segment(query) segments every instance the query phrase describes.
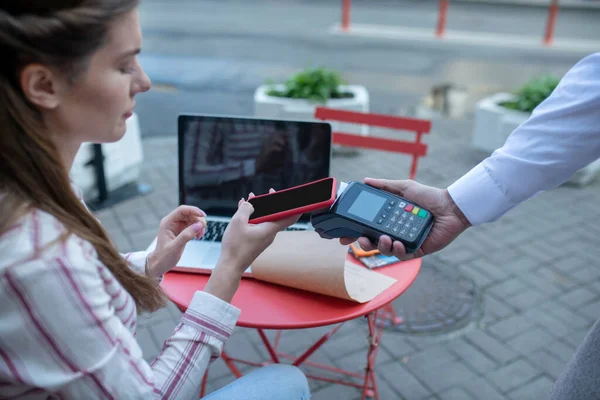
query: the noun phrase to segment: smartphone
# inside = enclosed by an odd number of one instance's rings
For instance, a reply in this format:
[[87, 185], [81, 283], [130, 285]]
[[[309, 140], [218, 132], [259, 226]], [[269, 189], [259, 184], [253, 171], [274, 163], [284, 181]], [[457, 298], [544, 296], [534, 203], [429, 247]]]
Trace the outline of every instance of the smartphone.
[[291, 216], [315, 211], [320, 209], [329, 208], [336, 201], [337, 185], [336, 179], [332, 177], [326, 178], [275, 192], [256, 196], [247, 201], [254, 207], [254, 211], [251, 216], [249, 222], [255, 224], [270, 221], [280, 220]]

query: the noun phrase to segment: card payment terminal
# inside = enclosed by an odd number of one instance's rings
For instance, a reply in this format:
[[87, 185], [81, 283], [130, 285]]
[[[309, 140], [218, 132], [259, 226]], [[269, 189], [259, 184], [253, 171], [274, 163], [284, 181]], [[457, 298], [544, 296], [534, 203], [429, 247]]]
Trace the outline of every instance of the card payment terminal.
[[406, 249], [407, 253], [413, 253], [420, 247], [431, 229], [434, 219], [430, 212], [394, 194], [357, 182], [350, 182], [346, 184], [342, 182], [338, 189], [337, 198], [330, 208], [313, 213], [311, 217], [311, 223], [316, 231], [321, 237], [330, 239], [343, 237], [356, 238], [363, 236], [369, 238], [373, 243], [377, 243], [380, 236], [387, 235], [393, 240], [402, 242]]

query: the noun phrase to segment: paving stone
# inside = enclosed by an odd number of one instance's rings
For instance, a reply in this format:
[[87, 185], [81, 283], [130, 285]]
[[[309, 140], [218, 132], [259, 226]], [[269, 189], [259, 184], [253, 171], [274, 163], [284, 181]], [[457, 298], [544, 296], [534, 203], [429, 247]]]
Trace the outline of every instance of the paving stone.
[[148, 325], [147, 328], [151, 333], [156, 343], [160, 347], [162, 347], [164, 342], [172, 335], [177, 323], [178, 322], [167, 319], [164, 319], [151, 325]]
[[538, 273], [546, 277], [548, 281], [552, 282], [557, 285], [562, 289], [568, 289], [573, 287], [577, 285], [578, 283], [575, 278], [569, 275], [561, 273], [562, 272], [557, 271], [550, 267], [543, 267], [537, 270], [540, 272]]
[[596, 265], [590, 265], [577, 270], [570, 275], [579, 282], [582, 283], [586, 283], [600, 278], [600, 267]]
[[527, 291], [507, 298], [506, 302], [519, 310], [525, 310], [534, 305], [544, 301], [546, 297], [532, 288]]
[[526, 272], [519, 275], [519, 277], [524, 284], [530, 287], [534, 288], [538, 291], [548, 296], [552, 296], [559, 295], [564, 292], [564, 289], [553, 281], [549, 280], [546, 274], [542, 274], [539, 269], [535, 271]]
[[490, 293], [485, 293], [483, 297], [484, 297], [484, 305], [486, 312], [490, 313], [494, 316], [498, 318], [503, 318], [513, 314], [516, 310], [511, 306], [507, 305], [504, 301], [498, 299], [497, 297]]
[[562, 321], [548, 312], [538, 307], [534, 307], [526, 311], [522, 314], [524, 318], [540, 327], [547, 333], [556, 338], [562, 338], [574, 329], [567, 323]]
[[108, 233], [111, 240], [117, 248], [119, 252], [124, 253], [135, 251], [141, 249], [135, 249], [129, 238], [126, 234], [121, 233], [121, 231], [113, 232]]
[[222, 358], [220, 358], [211, 363], [208, 372], [208, 381], [210, 382], [227, 377], [228, 376], [232, 375], [232, 373], [225, 363]]
[[360, 389], [347, 386], [339, 385], [329, 385], [318, 391], [311, 393], [311, 400], [330, 400], [334, 398], [341, 399], [349, 399], [353, 398], [360, 393]]
[[573, 312], [573, 310], [567, 307], [561, 303], [557, 301], [550, 301], [544, 303], [540, 305], [543, 309], [552, 314], [566, 323], [575, 328], [580, 328], [589, 326], [591, 322], [588, 318], [581, 317]]
[[514, 400], [531, 399], [542, 399], [546, 398], [549, 394], [553, 386], [553, 381], [546, 376], [542, 376], [529, 383], [524, 385], [524, 386], [509, 393], [509, 397]]
[[161, 351], [161, 347], [155, 342], [150, 333], [146, 328], [142, 328], [138, 327], [136, 331], [136, 339], [139, 345], [142, 350], [144, 359], [148, 362], [152, 361]]
[[559, 297], [560, 301], [573, 308], [579, 308], [579, 306], [583, 305], [597, 298], [597, 294], [585, 288], [577, 288]]
[[503, 267], [504, 270], [511, 274], [520, 275], [521, 273], [529, 271], [539, 266], [540, 262], [539, 260], [527, 255], [523, 256], [504, 264]]
[[481, 374], [497, 368], [499, 364], [494, 360], [476, 347], [470, 343], [461, 338], [451, 343], [449, 347], [449, 351], [455, 354], [468, 366], [476, 373]]
[[508, 345], [520, 354], [527, 355], [539, 349], [544, 347], [553, 340], [553, 337], [548, 334], [539, 328], [536, 327], [520, 334], [514, 338], [508, 341]]
[[487, 375], [491, 382], [502, 392], [509, 392], [518, 388], [540, 374], [540, 370], [533, 366], [528, 362], [523, 359], [519, 359]]
[[599, 299], [600, 297], [600, 279], [596, 279], [598, 280], [592, 280], [585, 283], [583, 287], [584, 287], [596, 294], [598, 297]]
[[[400, 394], [389, 385], [385, 380], [381, 379], [377, 379], [377, 383], [379, 394], [381, 400], [388, 399], [401, 400]], [[362, 394], [360, 390], [357, 390], [361, 395], [356, 398], [356, 400], [362, 400]], [[333, 398], [341, 400], [344, 398], [336, 395], [336, 397], [331, 397]]]
[[421, 381], [426, 382], [428, 386], [436, 393], [441, 392], [455, 385], [457, 385], [475, 378], [475, 373], [468, 368], [462, 363], [462, 362], [455, 362], [438, 365], [431, 367], [422, 366], [410, 368], [411, 370]]
[[575, 347], [576, 348], [581, 344], [586, 336], [589, 332], [591, 325], [590, 328], [588, 328], [576, 330], [571, 333], [563, 338], [563, 340], [569, 343]]
[[566, 365], [566, 364], [570, 359], [575, 352], [576, 346], [564, 341], [563, 338], [559, 340], [555, 340], [549, 344], [546, 348], [546, 350], [549, 354], [553, 355], [560, 361]]
[[482, 272], [477, 268], [470, 265], [462, 265], [458, 267], [458, 268], [461, 273], [470, 278], [475, 282], [478, 287], [482, 288], [487, 286], [495, 282], [494, 280]]
[[[365, 351], [358, 351], [358, 352], [347, 354], [334, 360], [335, 365], [342, 369], [357, 373], [364, 373], [367, 364], [366, 353]], [[384, 364], [388, 363], [393, 360], [384, 352], [379, 352], [375, 365], [375, 370], [378, 375], [385, 368]]]
[[130, 239], [133, 247], [138, 250], [145, 250], [152, 242], [156, 236], [157, 232], [157, 229], [148, 229], [150, 230], [145, 230], [130, 234]]
[[517, 357], [516, 353], [506, 345], [497, 339], [481, 331], [476, 331], [468, 334], [465, 337], [469, 342], [475, 346], [481, 351], [489, 356], [496, 361], [503, 364]]
[[391, 335], [386, 332], [383, 337], [382, 343], [381, 347], [390, 354], [394, 358], [400, 358], [404, 356], [409, 355], [415, 352], [415, 350], [408, 342], [408, 341], [399, 335]]
[[428, 397], [432, 394], [431, 390], [426, 387], [400, 363], [394, 362], [393, 362], [382, 365], [379, 369], [379, 376], [383, 378], [388, 384], [404, 398], [414, 400], [424, 399]]
[[487, 289], [491, 293], [495, 295], [501, 299], [505, 299], [511, 296], [527, 291], [527, 287], [522, 283], [522, 281], [516, 278], [513, 278], [493, 286]]
[[[323, 351], [325, 353], [332, 359], [336, 359], [345, 355], [346, 354], [355, 352], [362, 349], [366, 353], [368, 346], [364, 336], [360, 335], [346, 335], [338, 337], [334, 336], [325, 343], [322, 346], [319, 351]], [[382, 339], [384, 343], [386, 338]]]
[[442, 393], [438, 394], [438, 398], [442, 400], [469, 400], [473, 399], [474, 400], [474, 398], [463, 389], [458, 387], [453, 388]]
[[587, 317], [591, 320], [597, 320], [600, 316], [600, 300], [599, 300], [578, 308], [577, 311], [578, 313]]
[[448, 346], [440, 345], [433, 347], [406, 357], [407, 361], [406, 364], [409, 369], [418, 368], [428, 368], [437, 366], [457, 360], [456, 355], [450, 352], [447, 348]]
[[[546, 350], [539, 350], [529, 355], [528, 360], [533, 364], [540, 369], [544, 371], [550, 375], [555, 380], [562, 372], [566, 366], [566, 363], [563, 362], [556, 358], [556, 356], [552, 355]], [[550, 348], [547, 345], [546, 348]]]
[[488, 331], [496, 337], [505, 341], [520, 334], [520, 333], [533, 328], [533, 323], [525, 318], [521, 315], [515, 315], [511, 317], [501, 321], [488, 327]]
[[[487, 246], [483, 247], [489, 250], [485, 252], [485, 257], [491, 262], [497, 265], [501, 268], [507, 263], [514, 261], [518, 259], [522, 256], [520, 252], [507, 252], [506, 247], [502, 244], [498, 250], [493, 250], [492, 251], [493, 247]], [[496, 245], [503, 242], [495, 241]], [[507, 275], [510, 275], [508, 271], [505, 271]]]
[[563, 273], [572, 273], [588, 265], [588, 262], [576, 256], [569, 254], [568, 256], [564, 256], [553, 261], [553, 266], [558, 270]]
[[534, 244], [530, 243], [523, 250], [528, 256], [538, 260], [538, 263], [546, 263], [551, 262], [564, 254], [562, 249], [548, 245], [544, 241], [546, 240], [545, 237], [541, 240]]
[[500, 392], [485, 379], [481, 377], [477, 377], [460, 385], [474, 398], [480, 400], [502, 400], [507, 398], [500, 393]]
[[235, 331], [233, 334], [228, 340], [225, 345], [225, 350], [230, 357], [236, 358], [253, 362], [262, 362], [270, 360], [267, 351], [262, 347], [256, 346], [250, 339], [248, 334]]

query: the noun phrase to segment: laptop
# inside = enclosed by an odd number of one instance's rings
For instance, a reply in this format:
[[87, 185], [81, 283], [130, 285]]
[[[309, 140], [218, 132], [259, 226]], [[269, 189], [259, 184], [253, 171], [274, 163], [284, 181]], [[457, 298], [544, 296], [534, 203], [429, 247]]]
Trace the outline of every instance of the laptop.
[[[188, 243], [178, 264], [173, 270], [190, 272], [209, 273], [214, 269], [220, 254], [222, 236], [230, 220], [237, 210], [239, 199], [246, 198], [251, 191], [256, 195], [267, 193], [271, 187], [276, 190], [288, 188], [330, 176], [330, 165], [332, 146], [332, 130], [329, 122], [303, 121], [235, 116], [186, 114], [178, 116], [178, 157], [179, 203], [198, 207], [207, 213], [207, 227], [205, 235]], [[310, 214], [304, 214], [289, 230], [311, 230]], [[148, 249], [152, 250], [156, 244], [155, 240]], [[246, 272], [250, 274], [251, 266]]]

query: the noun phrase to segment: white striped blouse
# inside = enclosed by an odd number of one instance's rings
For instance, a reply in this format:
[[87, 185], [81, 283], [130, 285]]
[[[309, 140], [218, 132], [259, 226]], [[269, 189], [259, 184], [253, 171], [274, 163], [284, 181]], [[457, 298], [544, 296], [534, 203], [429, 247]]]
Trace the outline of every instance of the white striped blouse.
[[[100, 399], [197, 398], [202, 378], [208, 364], [218, 358], [238, 319], [240, 310], [205, 292], [197, 292], [183, 317], [163, 346], [162, 351], [150, 364], [145, 361], [135, 337], [137, 312], [134, 301], [106, 267], [100, 262], [92, 244], [72, 235], [66, 242], [56, 241], [65, 229], [52, 215], [34, 210], [0, 238], [0, 398], [37, 399]], [[135, 252], [124, 255], [132, 268], [140, 273], [145, 273], [146, 252]]]

